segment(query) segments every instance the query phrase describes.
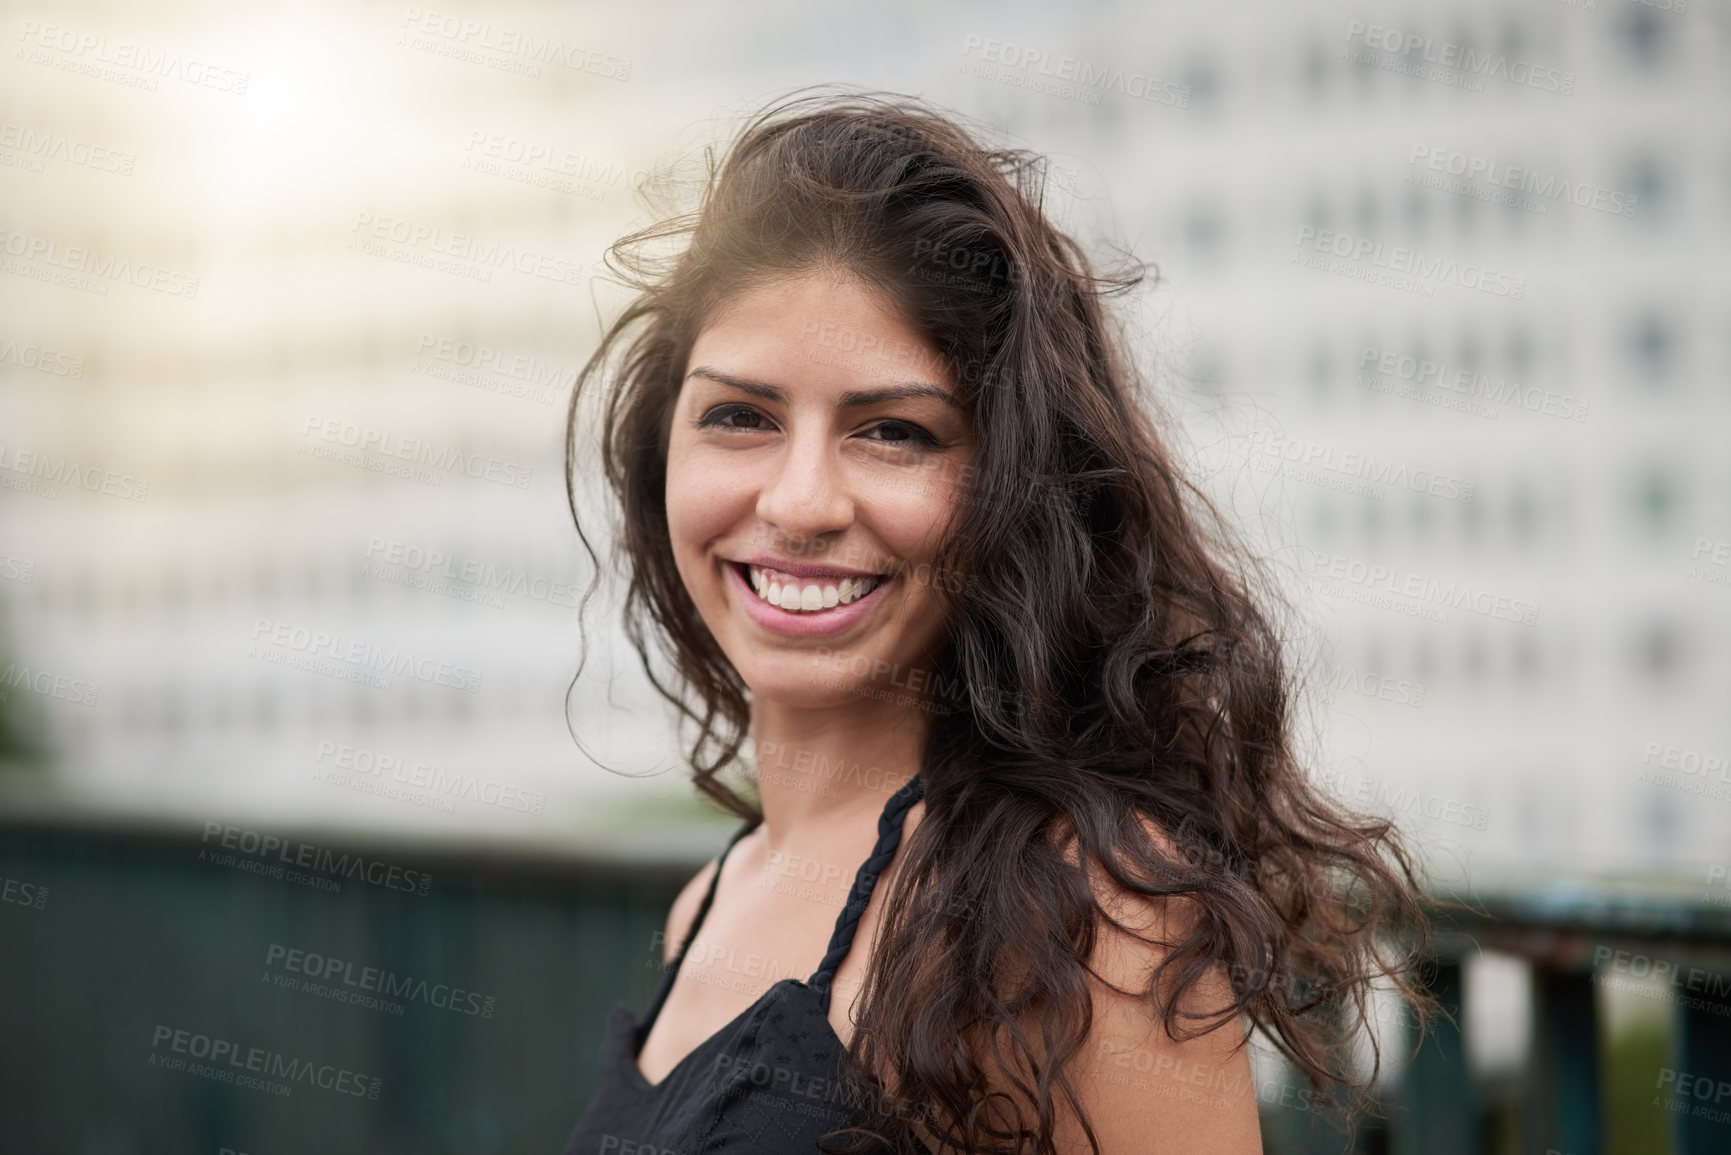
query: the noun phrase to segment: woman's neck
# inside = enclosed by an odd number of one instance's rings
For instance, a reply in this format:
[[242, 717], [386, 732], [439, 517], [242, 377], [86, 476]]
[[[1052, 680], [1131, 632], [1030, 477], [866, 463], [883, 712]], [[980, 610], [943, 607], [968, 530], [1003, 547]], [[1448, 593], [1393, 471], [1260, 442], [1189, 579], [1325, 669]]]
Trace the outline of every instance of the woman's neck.
[[862, 697], [859, 701], [824, 709], [804, 709], [762, 700], [753, 702], [751, 726], [766, 845], [775, 850], [796, 835], [801, 842], [830, 831], [856, 828], [862, 821], [873, 821], [891, 795], [918, 772], [932, 717], [925, 705], [906, 702], [880, 702]]

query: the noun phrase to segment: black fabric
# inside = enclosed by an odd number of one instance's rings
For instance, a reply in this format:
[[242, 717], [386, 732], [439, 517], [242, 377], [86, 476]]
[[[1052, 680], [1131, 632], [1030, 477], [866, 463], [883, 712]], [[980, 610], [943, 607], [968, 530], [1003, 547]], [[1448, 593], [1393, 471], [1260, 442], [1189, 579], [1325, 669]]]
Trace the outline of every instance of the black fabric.
[[862, 1121], [861, 1092], [840, 1082], [845, 1049], [827, 1018], [832, 980], [850, 947], [877, 880], [899, 849], [905, 812], [923, 795], [923, 781], [916, 775], [889, 799], [880, 817], [877, 845], [857, 873], [847, 903], [837, 919], [824, 959], [809, 980], [781, 979], [748, 1008], [685, 1056], [658, 1085], [647, 1082], [636, 1059], [711, 905], [727, 854], [754, 824], [739, 829], [723, 851], [692, 926], [667, 969], [641, 1023], [621, 1004], [611, 1013], [603, 1043], [601, 1077], [594, 1096], [563, 1149], [569, 1155], [813, 1155], [819, 1136]]

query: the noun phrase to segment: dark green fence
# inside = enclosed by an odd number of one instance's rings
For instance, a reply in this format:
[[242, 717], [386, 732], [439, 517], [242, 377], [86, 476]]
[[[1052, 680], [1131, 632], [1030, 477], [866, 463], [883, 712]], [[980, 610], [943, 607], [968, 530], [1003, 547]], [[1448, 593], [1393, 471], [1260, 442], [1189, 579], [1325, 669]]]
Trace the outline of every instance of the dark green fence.
[[605, 1013], [619, 1000], [643, 1006], [655, 981], [656, 944], [669, 901], [712, 847], [693, 848], [691, 865], [510, 861], [339, 845], [251, 832], [148, 834], [1, 826], [0, 836], [0, 1151], [10, 1155], [239, 1152], [260, 1155], [558, 1152], [590, 1092]]
[[[558, 1152], [591, 1089], [605, 1016], [620, 999], [640, 1010], [654, 986], [664, 912], [679, 887], [724, 838], [638, 863], [361, 845], [218, 826], [174, 832], [83, 828], [0, 822], [0, 1151], [8, 1155], [116, 1155], [165, 1152], [256, 1155]], [[1384, 1116], [1346, 1136], [1295, 1087], [1259, 1085], [1266, 1149], [1288, 1155], [1351, 1151], [1413, 1155], [1519, 1152], [1601, 1155], [1731, 1152], [1731, 912], [1707, 896], [1669, 900], [1643, 893], [1623, 900], [1536, 888], [1441, 913], [1436, 993], [1459, 1016], [1463, 956], [1487, 947], [1528, 959], [1533, 975], [1531, 1063], [1521, 1076], [1494, 1085], [1471, 1072], [1459, 1019], [1438, 1025], [1389, 1096]], [[1601, 986], [1627, 981], [1665, 1002], [1670, 1024], [1663, 1037], [1615, 1044], [1603, 1027]]]
[[[1436, 991], [1447, 1009], [1461, 1012], [1461, 961], [1473, 951], [1494, 950], [1526, 960], [1531, 970], [1530, 1055], [1523, 1076], [1510, 1085], [1486, 1088], [1466, 1072], [1459, 1024], [1444, 1023], [1426, 1044], [1400, 1092], [1391, 1126], [1399, 1155], [1447, 1155], [1468, 1151], [1524, 1151], [1542, 1155], [1714, 1155], [1731, 1151], [1731, 909], [1719, 901], [1725, 869], [1705, 869], [1700, 881], [1654, 879], [1622, 882], [1557, 879], [1480, 888], [1470, 902], [1438, 906]], [[1618, 990], [1662, 1009], [1664, 1021], [1658, 1033], [1609, 1031], [1605, 1013], [1609, 996]]]

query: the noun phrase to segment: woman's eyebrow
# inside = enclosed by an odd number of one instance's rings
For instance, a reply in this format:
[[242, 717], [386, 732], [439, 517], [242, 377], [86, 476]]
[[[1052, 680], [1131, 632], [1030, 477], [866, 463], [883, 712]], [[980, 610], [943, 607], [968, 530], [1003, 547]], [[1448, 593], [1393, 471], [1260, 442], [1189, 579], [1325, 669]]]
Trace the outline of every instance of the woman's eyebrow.
[[[864, 407], [891, 401], [925, 397], [934, 398], [959, 409], [960, 405], [951, 393], [935, 385], [924, 383], [907, 383], [876, 389], [847, 391], [842, 394], [839, 406], [843, 408]], [[749, 394], [771, 402], [782, 403], [787, 402], [787, 392], [783, 387], [747, 380], [704, 366], [696, 366], [689, 372], [687, 378], [700, 377], [739, 389]]]

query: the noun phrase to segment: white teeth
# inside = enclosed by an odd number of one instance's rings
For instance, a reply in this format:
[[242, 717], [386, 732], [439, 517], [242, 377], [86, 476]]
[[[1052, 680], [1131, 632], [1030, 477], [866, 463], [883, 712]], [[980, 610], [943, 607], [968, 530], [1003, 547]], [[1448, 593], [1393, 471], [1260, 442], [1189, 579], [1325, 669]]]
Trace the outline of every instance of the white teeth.
[[748, 566], [749, 581], [757, 595], [787, 612], [812, 613], [857, 601], [875, 589], [881, 578], [843, 578], [838, 584], [800, 583], [792, 579], [785, 585], [777, 578], [769, 577], [770, 572], [755, 566]]

